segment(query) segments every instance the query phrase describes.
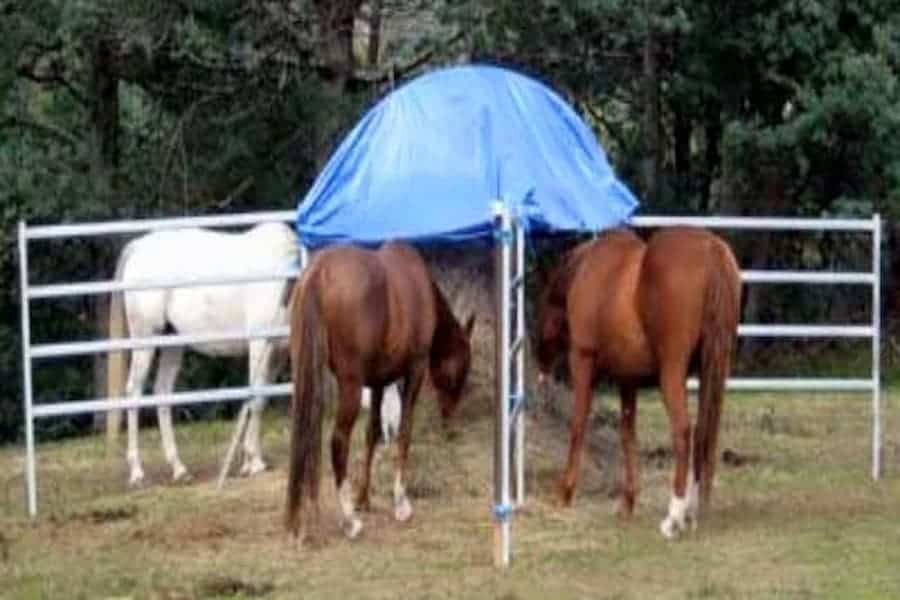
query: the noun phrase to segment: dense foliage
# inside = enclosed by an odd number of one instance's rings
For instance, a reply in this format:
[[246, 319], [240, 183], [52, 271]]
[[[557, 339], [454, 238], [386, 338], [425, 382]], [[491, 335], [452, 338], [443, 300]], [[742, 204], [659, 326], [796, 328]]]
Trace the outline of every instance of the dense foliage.
[[[644, 212], [806, 215], [867, 215], [876, 210], [893, 220], [900, 211], [900, 89], [898, 83], [900, 13], [898, 0], [661, 0], [641, 4], [616, 0], [534, 0], [525, 11], [520, 0], [302, 0], [268, 1], [0, 0], [0, 278], [0, 439], [16, 438], [21, 429], [18, 303], [15, 224], [19, 220], [47, 222], [286, 208], [306, 189], [337, 140], [367, 105], [404, 80], [437, 65], [474, 60], [513, 65], [544, 80], [567, 97], [596, 128], [619, 173], [641, 194]], [[35, 246], [33, 281], [109, 277], [118, 242], [72, 244], [52, 246]], [[97, 336], [102, 330], [105, 299], [35, 304], [34, 335], [37, 340]], [[38, 371], [37, 388], [54, 397], [86, 398], [103, 364], [74, 363]], [[762, 236], [754, 241], [747, 265], [772, 264], [792, 242]], [[889, 250], [898, 234], [888, 225]], [[748, 311], [760, 311], [751, 297]], [[888, 288], [887, 307], [896, 295]]]

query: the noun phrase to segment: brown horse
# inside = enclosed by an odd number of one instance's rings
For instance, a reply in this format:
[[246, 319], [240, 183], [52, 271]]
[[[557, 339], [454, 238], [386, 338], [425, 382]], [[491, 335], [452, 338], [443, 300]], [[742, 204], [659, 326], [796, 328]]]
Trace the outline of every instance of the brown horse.
[[[676, 537], [690, 520], [695, 527], [700, 508], [708, 508], [716, 463], [716, 450], [721, 407], [739, 320], [741, 287], [739, 269], [731, 249], [721, 238], [700, 229], [674, 228], [657, 231], [646, 243], [630, 231], [615, 230], [573, 249], [551, 275], [540, 302], [536, 353], [543, 382], [561, 353], [568, 349], [569, 369], [575, 396], [567, 467], [558, 485], [563, 505], [570, 505], [576, 486], [586, 424], [595, 384], [603, 376], [619, 386], [621, 405], [620, 435], [624, 462], [622, 515], [627, 518], [632, 514], [636, 496], [635, 467], [636, 436], [635, 431], [637, 388], [658, 383], [669, 415], [675, 468], [668, 514], [659, 527], [666, 538]], [[691, 434], [687, 404], [686, 377], [699, 370], [700, 389], [697, 420], [693, 435], [693, 477], [688, 480]]]
[[[316, 255], [295, 287], [290, 310], [290, 353], [294, 390], [292, 409], [293, 417], [286, 509], [286, 527], [297, 537], [302, 514], [316, 518], [320, 475], [324, 365], [328, 366], [338, 381], [338, 405], [331, 443], [332, 464], [345, 534], [353, 539], [363, 528], [355, 507], [369, 507], [369, 473], [381, 429], [380, 416], [384, 386], [402, 379], [402, 413], [395, 464], [394, 515], [399, 522], [409, 519], [413, 510], [404, 490], [414, 405], [428, 368], [444, 420], [450, 417], [459, 401], [470, 366], [470, 336], [474, 322], [474, 314], [462, 328], [416, 250], [406, 245], [389, 242], [375, 252], [347, 246], [326, 249]], [[363, 385], [372, 388], [364, 477], [354, 503], [347, 468], [352, 430], [360, 408], [360, 393]], [[305, 501], [311, 510], [303, 510]]]

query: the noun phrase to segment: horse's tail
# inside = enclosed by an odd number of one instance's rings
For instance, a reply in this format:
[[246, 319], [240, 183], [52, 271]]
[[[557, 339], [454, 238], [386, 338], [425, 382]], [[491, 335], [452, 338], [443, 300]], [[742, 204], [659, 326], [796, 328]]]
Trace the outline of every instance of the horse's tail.
[[724, 242], [718, 240], [712, 246], [713, 258], [707, 280], [702, 330], [700, 382], [697, 424], [695, 434], [694, 461], [700, 483], [701, 506], [705, 507], [709, 505], [717, 460], [717, 441], [724, 394], [737, 332], [740, 309], [740, 272], [732, 252]]
[[291, 406], [292, 426], [285, 520], [285, 527], [297, 537], [299, 531], [304, 502], [308, 501], [313, 514], [317, 513], [320, 476], [321, 446], [323, 411], [323, 374], [327, 350], [317, 294], [313, 284], [314, 271], [308, 269], [300, 280], [299, 289], [292, 299], [290, 323], [291, 329], [290, 357], [294, 390]]
[[[106, 374], [107, 384], [107, 396], [111, 398], [124, 396], [125, 392], [127, 363], [124, 351], [108, 353]], [[110, 339], [124, 338], [128, 334], [125, 317], [123, 292], [113, 292], [110, 299], [108, 335]], [[118, 409], [108, 411], [106, 419], [106, 427], [107, 449], [111, 449], [116, 442], [121, 428], [122, 411]], [[132, 245], [128, 243], [122, 251], [117, 262], [115, 273], [115, 281], [121, 281], [124, 267], [131, 253]]]

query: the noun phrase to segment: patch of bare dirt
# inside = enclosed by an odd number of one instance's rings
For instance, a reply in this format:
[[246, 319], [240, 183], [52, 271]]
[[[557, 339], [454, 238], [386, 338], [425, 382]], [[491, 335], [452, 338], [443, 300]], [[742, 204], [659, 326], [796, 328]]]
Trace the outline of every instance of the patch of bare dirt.
[[251, 582], [247, 581], [227, 575], [217, 575], [202, 582], [199, 586], [202, 596], [229, 597], [233, 597], [237, 596], [246, 597], [262, 597], [268, 595], [274, 590], [275, 586], [268, 582]]
[[722, 461], [725, 465], [736, 468], [756, 464], [761, 461], [760, 460], [759, 456], [751, 454], [742, 454], [730, 448], [726, 448], [722, 453]]

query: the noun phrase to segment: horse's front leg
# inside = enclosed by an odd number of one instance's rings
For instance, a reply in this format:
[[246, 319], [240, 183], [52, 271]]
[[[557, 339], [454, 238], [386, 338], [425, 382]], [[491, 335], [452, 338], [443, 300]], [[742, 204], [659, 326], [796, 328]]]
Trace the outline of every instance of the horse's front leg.
[[669, 417], [673, 455], [675, 463], [672, 484], [672, 492], [667, 515], [660, 524], [660, 531], [666, 538], [673, 539], [686, 529], [688, 520], [693, 517], [690, 510], [692, 505], [696, 506], [696, 488], [693, 484], [693, 478], [688, 478], [691, 431], [687, 403], [686, 382], [686, 369], [679, 365], [662, 369], [660, 381], [665, 404]]
[[637, 466], [636, 455], [637, 444], [636, 427], [636, 404], [637, 392], [636, 388], [622, 385], [620, 389], [620, 397], [621, 409], [619, 433], [622, 451], [623, 486], [623, 494], [621, 510], [621, 516], [627, 520], [632, 516], [638, 490], [636, 470]]
[[369, 410], [369, 417], [366, 442], [367, 447], [361, 485], [356, 500], [357, 507], [363, 510], [370, 510], [369, 492], [371, 471], [373, 460], [381, 435], [382, 426], [381, 421], [381, 411], [383, 395], [383, 387], [371, 387], [371, 396]]
[[583, 449], [585, 429], [591, 406], [593, 394], [594, 368], [594, 354], [573, 349], [570, 353], [570, 371], [574, 393], [574, 405], [572, 415], [569, 450], [567, 466], [559, 483], [559, 494], [561, 502], [565, 506], [571, 505], [577, 483]]
[[406, 492], [407, 464], [413, 421], [413, 413], [415, 405], [425, 374], [425, 361], [412, 367], [403, 385], [402, 404], [396, 458], [395, 462], [394, 497], [394, 509], [395, 519], [402, 522], [409, 520], [412, 516], [413, 510]]
[[356, 537], [362, 531], [362, 523], [356, 513], [354, 502], [351, 479], [347, 477], [352, 435], [352, 430], [360, 410], [362, 385], [358, 379], [343, 379], [339, 380], [339, 404], [331, 444], [332, 465], [341, 513], [341, 523], [345, 533], [351, 539]]

